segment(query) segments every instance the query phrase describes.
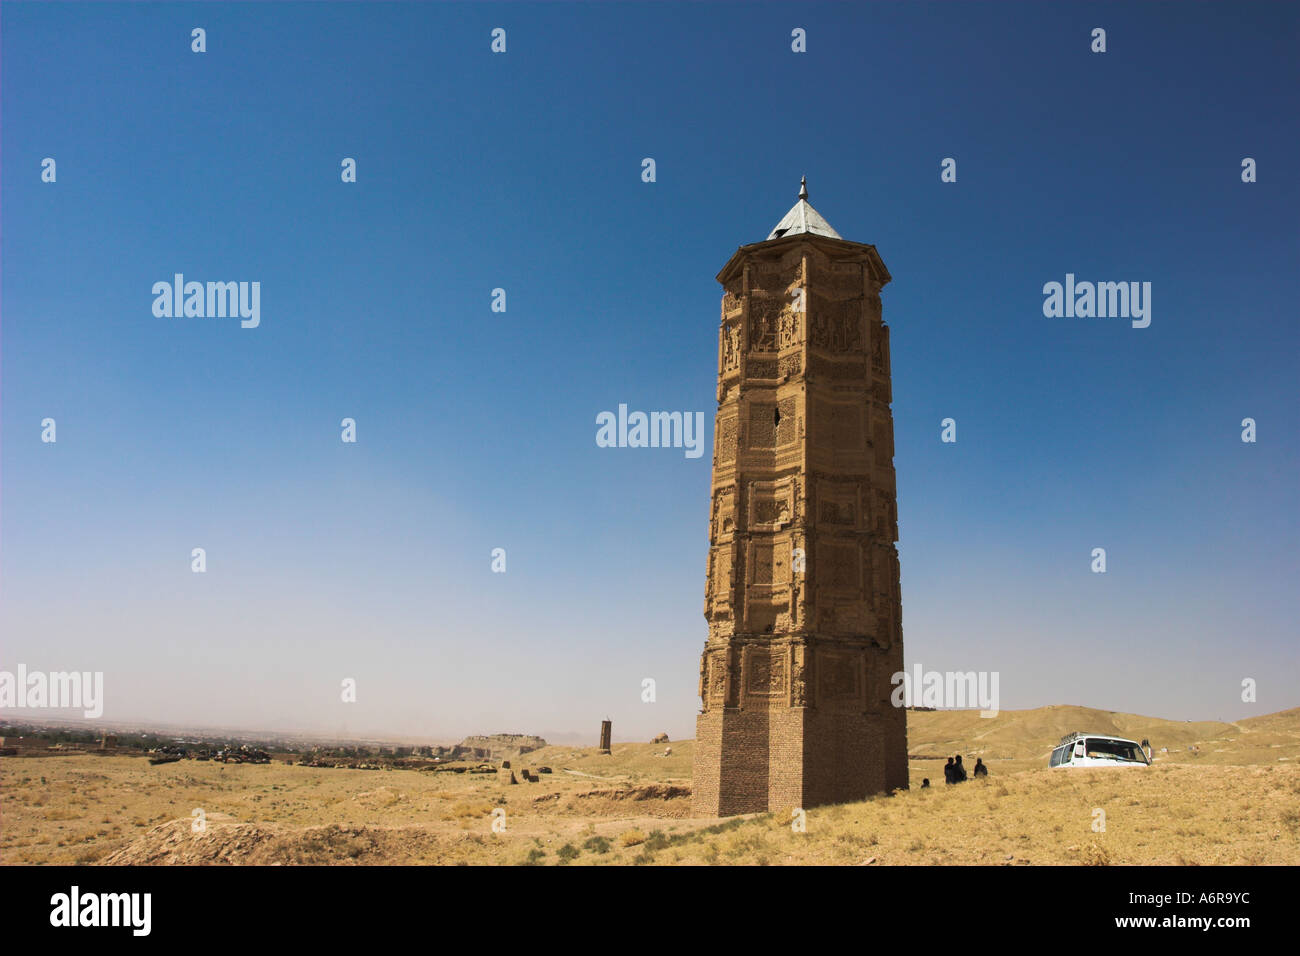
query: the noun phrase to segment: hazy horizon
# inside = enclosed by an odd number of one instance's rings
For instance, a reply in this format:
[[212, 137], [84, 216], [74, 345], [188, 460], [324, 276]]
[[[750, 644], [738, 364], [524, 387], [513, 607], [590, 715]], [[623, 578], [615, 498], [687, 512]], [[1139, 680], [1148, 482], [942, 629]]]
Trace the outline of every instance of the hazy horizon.
[[[365, 740], [387, 743], [433, 745], [449, 745], [474, 735], [519, 734], [541, 737], [549, 744], [582, 747], [598, 746], [599, 728], [595, 734], [576, 731], [539, 731], [531, 729], [485, 729], [462, 735], [349, 732], [345, 734], [286, 727], [260, 727], [233, 725], [171, 724], [164, 720], [140, 719], [89, 720], [72, 717], [60, 718], [54, 711], [20, 711], [7, 709], [0, 711], [0, 724], [66, 725], [78, 728], [116, 730], [142, 730], [154, 733], [165, 731], [180, 731], [218, 736], [222, 731], [253, 737], [261, 734], [291, 738], [358, 741]], [[1086, 704], [1049, 704], [1041, 707], [1000, 711], [1007, 714], [1022, 713], [1049, 708], [1075, 708], [1128, 715], [1140, 718], [1195, 723], [1234, 723], [1228, 719], [1213, 717], [1189, 718], [1170, 718], [1128, 710], [1113, 710], [1091, 707]], [[647, 743], [646, 739], [614, 733], [611, 742], [618, 744]], [[694, 732], [680, 737], [670, 735], [670, 744], [694, 740]], [[972, 712], [979, 708], [936, 708], [940, 712]], [[1265, 717], [1295, 709], [1295, 707], [1285, 707], [1278, 711], [1257, 714], [1252, 717]]]

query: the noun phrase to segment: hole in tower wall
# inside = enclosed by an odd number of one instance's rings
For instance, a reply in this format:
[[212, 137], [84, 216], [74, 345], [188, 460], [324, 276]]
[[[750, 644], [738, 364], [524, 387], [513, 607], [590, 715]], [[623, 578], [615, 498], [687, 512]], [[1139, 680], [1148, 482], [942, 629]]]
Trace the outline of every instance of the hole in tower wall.
[[774, 409], [774, 426], [779, 426], [781, 418], [780, 414], [779, 407]]

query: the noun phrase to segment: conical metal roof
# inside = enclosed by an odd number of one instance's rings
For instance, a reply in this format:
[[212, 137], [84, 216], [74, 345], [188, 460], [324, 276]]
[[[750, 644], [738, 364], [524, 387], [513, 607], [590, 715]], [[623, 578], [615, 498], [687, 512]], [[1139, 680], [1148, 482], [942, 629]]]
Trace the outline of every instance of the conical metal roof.
[[843, 239], [830, 225], [809, 203], [805, 177], [801, 179], [801, 188], [798, 201], [774, 228], [766, 239], [771, 240], [799, 234], [813, 234], [838, 239]]

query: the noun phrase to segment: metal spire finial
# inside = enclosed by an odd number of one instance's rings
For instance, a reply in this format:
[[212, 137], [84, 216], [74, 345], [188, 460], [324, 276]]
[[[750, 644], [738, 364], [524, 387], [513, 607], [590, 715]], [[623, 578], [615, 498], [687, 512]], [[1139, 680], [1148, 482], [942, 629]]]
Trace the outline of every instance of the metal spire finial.
[[806, 186], [806, 177], [801, 177], [801, 187], [798, 199], [806, 201], [808, 198], [808, 194]]

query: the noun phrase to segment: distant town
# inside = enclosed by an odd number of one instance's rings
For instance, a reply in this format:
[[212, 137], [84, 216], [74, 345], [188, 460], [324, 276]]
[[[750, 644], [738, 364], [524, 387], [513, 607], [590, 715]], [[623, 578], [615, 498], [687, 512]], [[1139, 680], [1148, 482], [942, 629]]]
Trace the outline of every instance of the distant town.
[[464, 771], [468, 764], [508, 760], [548, 746], [546, 740], [539, 736], [509, 733], [467, 736], [457, 743], [411, 744], [322, 740], [275, 734], [179, 733], [147, 729], [98, 730], [84, 727], [35, 723], [8, 722], [0, 724], [0, 756], [10, 757], [88, 754], [147, 757], [156, 764], [188, 759], [232, 763], [281, 763], [320, 767], [345, 767], [353, 769], [435, 769], [441, 766]]

